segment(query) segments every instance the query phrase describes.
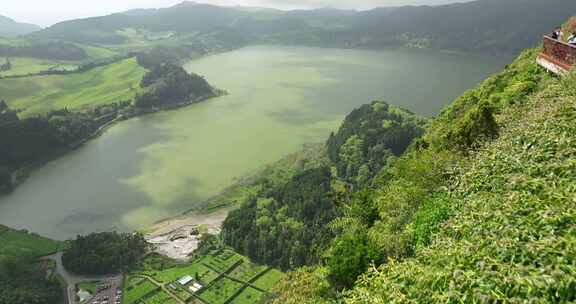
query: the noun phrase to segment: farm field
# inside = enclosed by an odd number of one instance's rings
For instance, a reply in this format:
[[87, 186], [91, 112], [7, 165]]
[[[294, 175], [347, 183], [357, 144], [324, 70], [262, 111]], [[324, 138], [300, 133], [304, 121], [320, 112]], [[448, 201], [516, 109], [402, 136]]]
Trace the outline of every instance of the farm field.
[[284, 273], [276, 269], [271, 269], [256, 280], [252, 285], [258, 288], [265, 290], [269, 290], [280, 280], [284, 277]]
[[150, 281], [146, 280], [141, 281], [134, 285], [129, 285], [125, 286], [125, 290], [122, 303], [124, 304], [141, 303], [140, 301], [148, 295], [159, 288], [159, 287], [154, 284]]
[[[199, 257], [188, 263], [177, 263], [166, 258], [152, 255], [147, 258], [137, 270], [127, 276], [124, 288], [124, 296], [123, 304], [186, 303], [194, 303], [219, 304], [230, 303], [245, 304], [256, 303], [285, 275], [280, 271], [253, 263], [247, 258], [238, 254], [230, 249], [224, 248]], [[252, 281], [258, 282], [258, 286], [254, 285]]]
[[[79, 62], [69, 61], [60, 61], [54, 60], [42, 59], [19, 57], [10, 57], [11, 69], [7, 71], [0, 72], [0, 76], [4, 76], [25, 75], [37, 73], [50, 70], [63, 71], [73, 70], [78, 67]], [[0, 64], [4, 64], [5, 59], [0, 57]]]
[[261, 299], [264, 294], [264, 293], [254, 288], [250, 287], [248, 287], [230, 302], [232, 304], [249, 304], [258, 303], [258, 300]]
[[139, 84], [146, 71], [143, 67], [139, 66], [135, 58], [131, 58], [106, 66], [96, 68], [84, 73], [65, 75], [34, 76], [22, 78], [0, 80], [0, 98], [6, 101], [11, 108], [21, 110], [21, 116], [29, 116], [41, 114], [52, 110], [65, 108], [76, 109], [92, 105], [102, 105], [132, 99], [139, 90]]

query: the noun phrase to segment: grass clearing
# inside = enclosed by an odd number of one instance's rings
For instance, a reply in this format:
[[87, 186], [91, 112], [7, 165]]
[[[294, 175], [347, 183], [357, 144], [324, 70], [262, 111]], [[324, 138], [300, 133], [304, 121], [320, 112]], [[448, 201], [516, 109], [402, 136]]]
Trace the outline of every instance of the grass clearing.
[[147, 298], [143, 301], [143, 303], [148, 304], [177, 304], [178, 302], [169, 295], [166, 293], [162, 291], [155, 293], [151, 296]]
[[27, 232], [14, 230], [1, 225], [0, 226], [0, 260], [4, 257], [33, 258], [44, 256], [55, 252], [61, 249], [63, 245], [61, 242], [56, 241], [33, 234]]
[[[168, 286], [173, 293], [180, 299], [186, 302], [193, 296], [187, 291], [183, 289], [187, 287], [184, 287], [178, 284], [172, 284]], [[173, 285], [173, 289], [172, 287]]]
[[[74, 61], [64, 61], [44, 59], [31, 58], [19, 57], [10, 57], [9, 59], [12, 67], [9, 71], [0, 72], [0, 76], [9, 76], [34, 74], [43, 71], [53, 70], [58, 71], [66, 71], [73, 70], [77, 68], [79, 63]], [[4, 59], [0, 57], [0, 63], [4, 63]]]
[[271, 269], [263, 275], [256, 280], [252, 285], [262, 289], [265, 290], [271, 290], [273, 286], [285, 276], [285, 274], [280, 271], [276, 269]]
[[160, 288], [151, 282], [147, 280], [143, 280], [137, 285], [130, 285], [125, 288], [122, 304], [128, 304], [137, 303], [137, 301]]
[[207, 303], [214, 304], [219, 304], [224, 303], [240, 289], [243, 285], [243, 284], [232, 280], [227, 278], [222, 278], [216, 282], [208, 288], [201, 292], [199, 296]]
[[232, 267], [243, 260], [242, 256], [229, 249], [225, 249], [215, 255], [204, 256], [201, 260], [201, 262], [213, 269], [219, 272], [226, 272]]
[[260, 266], [250, 262], [250, 261], [246, 260], [232, 271], [229, 275], [232, 277], [241, 281], [249, 281], [253, 278], [267, 269], [267, 267], [265, 266]]
[[160, 282], [165, 283], [169, 283], [178, 280], [184, 276], [189, 275], [195, 278], [198, 277], [203, 284], [208, 284], [218, 277], [219, 274], [210, 269], [201, 263], [195, 262], [195, 263], [187, 265], [171, 268], [164, 271], [158, 272], [153, 275], [154, 279]]
[[0, 99], [5, 99], [11, 108], [22, 110], [21, 116], [30, 116], [44, 113], [51, 110], [64, 108], [77, 109], [92, 105], [102, 105], [132, 99], [139, 90], [139, 84], [146, 71], [143, 67], [139, 66], [135, 58], [131, 58], [106, 66], [93, 69], [87, 72], [67, 75], [59, 75], [37, 76], [13, 79], [0, 79]]
[[251, 287], [249, 287], [244, 290], [236, 297], [229, 303], [234, 304], [248, 304], [259, 303], [260, 300], [263, 296], [265, 294], [258, 290]]

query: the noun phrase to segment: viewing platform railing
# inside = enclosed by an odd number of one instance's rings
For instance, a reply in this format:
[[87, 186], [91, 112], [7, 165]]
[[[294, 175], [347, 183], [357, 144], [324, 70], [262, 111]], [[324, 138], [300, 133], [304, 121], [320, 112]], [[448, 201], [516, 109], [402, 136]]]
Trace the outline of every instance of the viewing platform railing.
[[544, 49], [538, 58], [538, 63], [545, 68], [554, 73], [559, 74], [565, 74], [569, 72], [576, 63], [576, 46], [559, 41], [547, 36], [544, 36]]

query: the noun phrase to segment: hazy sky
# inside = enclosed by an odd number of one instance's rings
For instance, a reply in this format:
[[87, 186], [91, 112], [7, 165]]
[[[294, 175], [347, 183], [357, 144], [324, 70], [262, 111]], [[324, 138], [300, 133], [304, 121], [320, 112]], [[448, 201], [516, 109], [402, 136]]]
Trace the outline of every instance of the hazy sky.
[[[182, 2], [182, 0], [0, 0], [0, 14], [20, 21], [33, 23], [43, 26], [47, 26], [60, 21], [77, 18], [109, 14], [135, 8], [153, 8], [170, 6]], [[200, 0], [196, 2], [210, 3], [222, 5], [242, 5], [272, 7], [284, 9], [324, 7], [366, 9], [381, 6], [416, 5], [423, 4], [443, 4], [453, 2], [461, 2], [467, 0]]]

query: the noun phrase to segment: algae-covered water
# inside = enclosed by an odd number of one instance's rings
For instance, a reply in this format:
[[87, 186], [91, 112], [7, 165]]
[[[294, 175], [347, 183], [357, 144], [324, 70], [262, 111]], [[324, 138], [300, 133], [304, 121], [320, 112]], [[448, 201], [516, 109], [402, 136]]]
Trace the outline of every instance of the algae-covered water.
[[13, 193], [0, 199], [0, 224], [26, 229], [57, 239], [71, 238], [78, 234], [115, 229], [123, 231], [144, 227], [155, 221], [190, 209], [222, 190], [236, 179], [299, 149], [305, 143], [324, 141], [352, 109], [375, 99], [385, 100], [426, 116], [436, 115], [442, 107], [492, 73], [502, 69], [510, 58], [490, 58], [462, 55], [453, 55], [429, 51], [399, 50], [370, 51], [295, 47], [260, 46], [250, 47], [189, 62], [185, 66], [188, 70], [205, 76], [213, 85], [228, 91], [229, 95], [184, 108], [155, 114], [122, 122], [82, 148], [39, 169]]

